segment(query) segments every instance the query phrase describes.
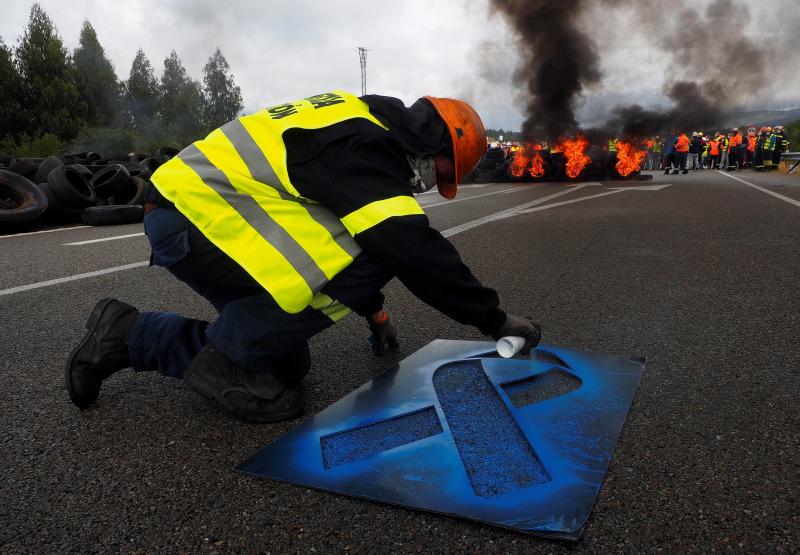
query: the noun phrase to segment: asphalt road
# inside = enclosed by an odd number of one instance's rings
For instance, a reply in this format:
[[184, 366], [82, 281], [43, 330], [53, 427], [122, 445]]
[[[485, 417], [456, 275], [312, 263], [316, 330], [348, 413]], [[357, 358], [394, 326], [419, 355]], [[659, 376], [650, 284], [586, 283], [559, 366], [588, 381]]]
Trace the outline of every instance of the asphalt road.
[[[148, 246], [140, 225], [72, 229], [0, 238], [0, 552], [420, 552], [700, 551], [795, 552], [800, 548], [800, 298], [799, 294], [800, 178], [737, 172], [749, 185], [715, 171], [673, 176], [656, 175], [652, 182], [609, 182], [582, 186], [491, 184], [464, 188], [454, 203], [428, 193], [421, 198], [434, 225], [448, 234], [476, 275], [499, 290], [504, 306], [516, 313], [533, 315], [543, 326], [545, 343], [648, 358], [648, 365], [584, 537], [578, 544], [551, 542], [461, 520], [363, 501], [241, 475], [230, 468], [301, 421], [262, 426], [239, 421], [200, 398], [179, 382], [153, 374], [119, 373], [108, 381], [95, 408], [80, 412], [71, 405], [63, 385], [63, 365], [70, 348], [80, 339], [88, 312], [99, 298], [113, 295], [144, 310], [174, 310], [211, 320], [214, 309], [160, 268], [123, 267], [148, 260]], [[364, 324], [352, 316], [313, 339], [314, 365], [305, 387], [311, 416], [435, 338], [482, 339], [477, 331], [451, 322], [393, 282], [387, 287], [388, 307], [402, 335], [401, 352], [394, 358], [373, 358]], [[484, 218], [521, 205], [537, 210], [501, 219]], [[85, 244], [68, 244], [124, 235], [134, 236]], [[75, 275], [117, 268], [108, 273], [75, 279]]]

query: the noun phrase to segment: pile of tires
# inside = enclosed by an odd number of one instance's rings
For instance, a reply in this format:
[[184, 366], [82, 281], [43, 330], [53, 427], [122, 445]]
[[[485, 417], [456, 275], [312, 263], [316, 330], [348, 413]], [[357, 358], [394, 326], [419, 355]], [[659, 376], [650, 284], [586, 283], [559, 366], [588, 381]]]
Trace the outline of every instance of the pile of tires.
[[90, 225], [109, 225], [142, 222], [144, 199], [149, 186], [149, 178], [157, 168], [178, 153], [178, 149], [163, 147], [153, 155], [131, 154], [105, 156], [94, 152], [81, 152], [43, 158], [18, 158], [0, 155], [0, 230], [48, 224], [84, 223]]
[[473, 182], [478, 183], [494, 182], [505, 178], [506, 155], [504, 150], [500, 148], [489, 148], [485, 153], [475, 169], [471, 175]]

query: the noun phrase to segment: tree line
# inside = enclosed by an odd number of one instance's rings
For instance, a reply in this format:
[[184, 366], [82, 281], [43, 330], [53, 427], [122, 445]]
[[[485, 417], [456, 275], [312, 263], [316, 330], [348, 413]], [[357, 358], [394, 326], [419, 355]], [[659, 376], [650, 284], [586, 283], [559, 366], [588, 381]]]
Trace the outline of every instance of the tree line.
[[243, 109], [242, 95], [232, 76], [228, 62], [218, 48], [209, 58], [203, 69], [202, 83], [189, 76], [178, 55], [174, 50], [165, 58], [161, 76], [157, 79], [153, 66], [141, 48], [137, 52], [126, 81], [119, 80], [90, 22], [84, 20], [77, 47], [71, 54], [65, 46], [53, 22], [40, 5], [35, 3], [31, 9], [28, 23], [15, 48], [7, 46], [0, 36], [0, 153], [21, 156], [44, 156], [61, 152], [65, 149], [98, 151], [102, 153], [151, 152], [162, 146], [182, 147], [236, 117]]

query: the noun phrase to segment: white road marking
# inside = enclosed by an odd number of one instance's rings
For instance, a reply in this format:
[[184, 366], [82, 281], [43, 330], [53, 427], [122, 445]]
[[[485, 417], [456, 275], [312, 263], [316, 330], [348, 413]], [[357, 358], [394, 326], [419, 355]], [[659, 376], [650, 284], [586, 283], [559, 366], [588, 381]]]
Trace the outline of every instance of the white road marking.
[[740, 182], [748, 186], [758, 190], [781, 200], [790, 204], [800, 207], [800, 201], [791, 198], [780, 194], [757, 185], [749, 182], [743, 179], [725, 172], [717, 170], [720, 174]]
[[87, 228], [93, 226], [76, 226], [72, 227], [60, 228], [54, 229], [19, 233], [11, 235], [4, 235], [0, 236], [0, 239], [6, 239], [29, 235], [67, 231], [78, 229]]
[[497, 191], [490, 192], [467, 197], [452, 199], [454, 200], [446, 200], [430, 204], [422, 205], [422, 208], [429, 208], [444, 205], [450, 205], [459, 202], [466, 201], [497, 194], [514, 192], [522, 190], [528, 190], [532, 187], [514, 187]]
[[586, 187], [593, 186], [599, 186], [601, 183], [583, 183], [583, 184], [560, 191], [542, 198], [507, 209], [489, 215], [445, 230], [441, 232], [444, 237], [449, 237], [487, 223], [507, 218], [519, 214], [521, 210], [546, 202], [549, 200], [574, 192]]
[[139, 233], [129, 234], [117, 236], [114, 236], [96, 239], [69, 243], [63, 244], [65, 246], [76, 246], [96, 243], [115, 240], [129, 238], [134, 237], [145, 236], [144, 231]]
[[149, 266], [149, 261], [140, 262], [114, 267], [101, 270], [74, 275], [16, 287], [0, 290], [0, 296], [11, 295], [17, 293], [50, 286], [79, 280], [142, 267]]
[[663, 189], [671, 185], [669, 184], [663, 184], [659, 185], [613, 188], [606, 192], [570, 200], [524, 210], [523, 210], [518, 213], [525, 214], [583, 201], [606, 196], [632, 190], [645, 191], [655, 191]]
[[[586, 187], [602, 185], [595, 182], [589, 182], [565, 189], [542, 198], [507, 209], [473, 221], [442, 231], [443, 237], [449, 237], [484, 224], [518, 215], [565, 205], [632, 190], [654, 191], [670, 186], [670, 184], [647, 186], [616, 188], [606, 192], [543, 206], [537, 206], [550, 200], [579, 190]], [[5, 296], [36, 289], [109, 274], [149, 266], [149, 261], [138, 262], [90, 272], [0, 290], [0, 296]], [[144, 234], [131, 234], [131, 235], [88, 241], [93, 242], [104, 240], [120, 239], [125, 237], [136, 236]], [[799, 206], [800, 202], [791, 201]], [[75, 244], [84, 244], [87, 242], [80, 242]]]
[[448, 237], [487, 223], [520, 215], [571, 204], [628, 191], [657, 191], [670, 186], [672, 184], [665, 184], [616, 188], [605, 192], [542, 206], [537, 206], [552, 199], [589, 186], [600, 186], [600, 183], [585, 183], [534, 201], [518, 206], [442, 231], [443, 236]]

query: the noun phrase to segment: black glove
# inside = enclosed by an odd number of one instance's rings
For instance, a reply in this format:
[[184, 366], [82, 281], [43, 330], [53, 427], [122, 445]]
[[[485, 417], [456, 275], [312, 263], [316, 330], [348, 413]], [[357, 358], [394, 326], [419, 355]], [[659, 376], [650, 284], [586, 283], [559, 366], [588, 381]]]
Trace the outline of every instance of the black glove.
[[397, 333], [391, 322], [390, 322], [386, 313], [382, 311], [380, 319], [381, 323], [375, 323], [373, 317], [366, 317], [372, 336], [368, 339], [376, 356], [380, 356], [397, 349], [399, 345], [397, 338]]
[[501, 328], [493, 335], [494, 340], [498, 340], [502, 337], [509, 336], [525, 337], [526, 341], [520, 353], [527, 355], [539, 342], [541, 338], [541, 328], [528, 317], [521, 317], [510, 314], [507, 314], [505, 322]]

